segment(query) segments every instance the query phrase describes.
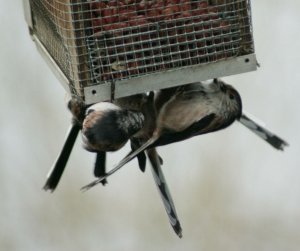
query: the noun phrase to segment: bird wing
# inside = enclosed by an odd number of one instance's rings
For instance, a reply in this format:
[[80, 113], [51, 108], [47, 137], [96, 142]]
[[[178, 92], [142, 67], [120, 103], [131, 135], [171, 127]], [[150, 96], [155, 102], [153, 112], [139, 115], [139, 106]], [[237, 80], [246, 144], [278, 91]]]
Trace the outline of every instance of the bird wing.
[[81, 126], [73, 121], [67, 132], [65, 142], [61, 151], [56, 160], [54, 164], [48, 173], [46, 182], [43, 188], [45, 190], [50, 190], [53, 192], [57, 186], [60, 180], [65, 168], [70, 155], [76, 140], [78, 134], [81, 128]]
[[91, 188], [101, 182], [108, 177], [117, 171], [124, 165], [128, 162], [132, 160], [134, 158], [140, 153], [144, 151], [146, 148], [151, 147], [156, 140], [157, 140], [158, 136], [154, 135], [154, 136], [150, 138], [147, 142], [137, 149], [128, 155], [119, 162], [113, 169], [106, 173], [106, 175], [100, 178], [81, 188], [81, 190], [85, 191]]
[[185, 140], [194, 136], [199, 135], [205, 132], [204, 130], [208, 128], [210, 124], [214, 119], [216, 115], [213, 113], [210, 114], [205, 116], [201, 119], [197, 121], [190, 126], [188, 127], [184, 130], [179, 132], [171, 131], [162, 133], [161, 137], [152, 145], [154, 146], [160, 146], [168, 144]]

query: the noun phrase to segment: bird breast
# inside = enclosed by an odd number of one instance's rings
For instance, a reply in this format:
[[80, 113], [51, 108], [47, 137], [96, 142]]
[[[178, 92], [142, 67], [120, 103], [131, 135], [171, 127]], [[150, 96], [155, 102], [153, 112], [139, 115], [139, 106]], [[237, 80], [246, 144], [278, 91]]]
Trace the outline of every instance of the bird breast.
[[169, 102], [164, 106], [159, 114], [158, 119], [158, 123], [159, 127], [177, 132], [182, 131], [212, 112], [212, 108], [209, 104], [209, 101], [201, 98], [196, 100], [192, 99], [191, 100], [179, 99], [174, 99]]

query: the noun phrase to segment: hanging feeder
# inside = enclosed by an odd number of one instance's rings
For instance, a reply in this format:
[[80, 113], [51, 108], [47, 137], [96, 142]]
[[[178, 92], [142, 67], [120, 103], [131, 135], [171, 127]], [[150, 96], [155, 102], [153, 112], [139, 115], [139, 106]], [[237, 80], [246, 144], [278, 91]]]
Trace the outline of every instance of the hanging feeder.
[[208, 79], [238, 74], [255, 70], [256, 66], [251, 19], [250, 0], [166, 0], [162, 1], [154, 0], [113, 0], [109, 1], [65, 0], [23, 0], [26, 19], [31, 35], [39, 50], [68, 92], [82, 99], [87, 104], [131, 95]]

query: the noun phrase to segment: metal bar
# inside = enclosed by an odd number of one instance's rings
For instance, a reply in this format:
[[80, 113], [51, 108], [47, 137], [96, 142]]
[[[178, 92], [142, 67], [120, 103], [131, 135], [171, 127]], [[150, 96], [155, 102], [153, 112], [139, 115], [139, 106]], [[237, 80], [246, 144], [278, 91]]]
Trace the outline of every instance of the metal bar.
[[62, 85], [65, 90], [69, 93], [70, 93], [70, 82], [63, 72], [62, 72], [60, 68], [57, 64], [53, 58], [49, 53], [45, 47], [40, 41], [38, 37], [34, 34], [33, 33], [32, 38], [34, 41], [39, 52], [57, 78]]
[[[214, 0], [217, 10], [211, 8], [211, 12], [201, 15], [203, 19], [197, 20], [198, 16], [194, 14], [190, 17], [178, 18], [174, 20], [154, 21], [145, 24], [135, 25], [124, 28], [109, 29], [101, 23], [102, 18], [97, 11], [97, 7], [92, 7], [91, 2], [80, 0], [23, 0], [26, 20], [39, 51], [61, 83], [68, 92], [79, 97], [89, 104], [105, 100], [110, 100], [112, 96], [116, 98], [184, 84], [256, 70], [256, 61], [253, 42], [251, 22], [250, 0]], [[106, 9], [110, 10], [106, 0]], [[202, 2], [198, 0], [193, 4]], [[126, 17], [126, 22], [131, 21]], [[213, 4], [209, 4], [210, 9]], [[123, 23], [119, 20], [119, 24]]]
[[23, 0], [23, 4], [25, 19], [30, 29], [34, 28], [33, 27], [32, 17], [31, 12], [31, 8], [29, 0]]
[[[176, 86], [193, 82], [202, 81], [209, 79], [233, 75], [253, 71], [257, 69], [257, 63], [255, 54], [250, 54], [248, 55], [222, 61], [211, 63], [204, 65], [182, 68], [178, 70], [168, 71], [160, 73], [156, 73], [132, 79], [120, 81], [116, 81], [115, 86], [115, 98], [118, 98], [135, 94]], [[110, 92], [111, 84], [107, 83], [84, 88], [85, 100], [86, 104], [90, 104], [102, 101], [109, 100], [111, 94]]]

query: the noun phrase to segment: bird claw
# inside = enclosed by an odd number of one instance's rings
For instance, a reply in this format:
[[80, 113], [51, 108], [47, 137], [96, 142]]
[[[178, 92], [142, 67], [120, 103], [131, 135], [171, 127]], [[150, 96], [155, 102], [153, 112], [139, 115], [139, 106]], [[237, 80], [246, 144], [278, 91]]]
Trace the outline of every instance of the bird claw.
[[106, 181], [108, 180], [104, 179], [101, 181], [99, 182], [104, 186], [109, 183]]

